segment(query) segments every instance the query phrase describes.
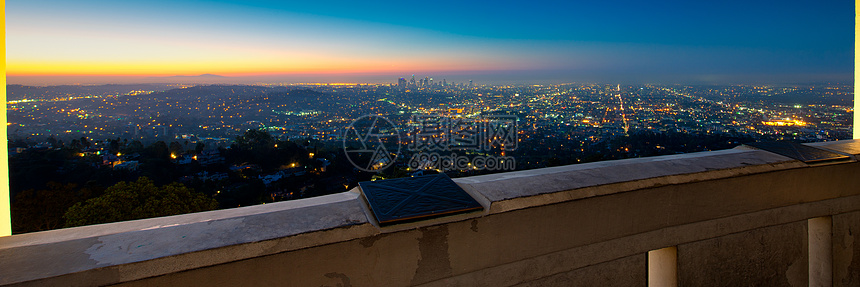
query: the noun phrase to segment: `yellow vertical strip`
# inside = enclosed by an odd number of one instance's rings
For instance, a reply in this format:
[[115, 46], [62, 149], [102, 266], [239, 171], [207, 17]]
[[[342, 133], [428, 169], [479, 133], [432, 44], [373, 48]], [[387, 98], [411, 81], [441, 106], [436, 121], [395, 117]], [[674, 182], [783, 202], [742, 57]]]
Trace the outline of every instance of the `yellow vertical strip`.
[[854, 92], [853, 135], [853, 139], [860, 139], [860, 119], [857, 115], [860, 111], [860, 93], [860, 89], [858, 89], [858, 79], [860, 79], [860, 74], [858, 74], [858, 66], [860, 66], [860, 61], [857, 56], [857, 51], [860, 50], [860, 45], [858, 41], [858, 28], [860, 28], [860, 17], [858, 17], [858, 11], [857, 4], [860, 0], [855, 0], [855, 50], [854, 57], [855, 61], [854, 80]]
[[0, 236], [11, 236], [11, 202], [9, 184], [9, 164], [8, 159], [7, 136], [6, 91], [6, 75], [5, 16], [5, 1], [0, 1], [0, 21], [4, 32], [0, 42], [2, 42], [2, 52], [3, 56], [2, 67], [2, 76], [0, 82], [2, 93], [0, 93], [0, 100], [3, 104], [4, 110], [0, 115], [0, 123], [2, 123], [0, 130]]

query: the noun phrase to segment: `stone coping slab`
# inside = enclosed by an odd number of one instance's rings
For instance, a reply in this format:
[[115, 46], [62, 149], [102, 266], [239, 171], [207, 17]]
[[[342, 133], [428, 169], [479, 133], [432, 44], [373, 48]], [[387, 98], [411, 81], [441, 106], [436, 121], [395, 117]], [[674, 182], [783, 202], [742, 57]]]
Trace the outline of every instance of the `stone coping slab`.
[[742, 148], [735, 149], [643, 158], [616, 160], [486, 175], [453, 179], [467, 190], [472, 190], [484, 196], [491, 204], [489, 214], [583, 198], [663, 185], [730, 177], [793, 168], [808, 167], [803, 162], [765, 151]]
[[[105, 224], [32, 233], [0, 238], [0, 285], [51, 277], [94, 269], [186, 254], [240, 244], [261, 243], [256, 251], [243, 254], [225, 254], [221, 259], [216, 256], [198, 264], [179, 263], [175, 268], [161, 268], [167, 272], [171, 272], [276, 253], [304, 247], [341, 241], [346, 239], [337, 237], [333, 238], [315, 237], [303, 242], [293, 242], [280, 246], [265, 242], [307, 233], [322, 232], [333, 229], [365, 225], [364, 232], [353, 232], [356, 238], [370, 235], [374, 230], [365, 216], [356, 193], [345, 192], [321, 197], [239, 208], [124, 222]], [[161, 274], [143, 274], [142, 278]]]
[[850, 155], [855, 157], [860, 156], [860, 140], [841, 140], [837, 141], [823, 142], [814, 143], [810, 143], [804, 144], [811, 146], [825, 149], [844, 154]]

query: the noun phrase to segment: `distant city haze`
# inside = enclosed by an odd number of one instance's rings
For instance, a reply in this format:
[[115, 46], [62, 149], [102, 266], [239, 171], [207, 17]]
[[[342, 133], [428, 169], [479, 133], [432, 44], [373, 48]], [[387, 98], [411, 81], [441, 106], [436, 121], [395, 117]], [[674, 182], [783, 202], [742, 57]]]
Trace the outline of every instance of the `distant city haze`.
[[483, 84], [552, 84], [576, 82], [610, 82], [636, 84], [778, 84], [851, 81], [853, 76], [853, 5], [852, 1], [781, 1], [776, 4], [762, 1], [662, 1], [658, 2], [626, 1], [583, 3], [560, 1], [531, 1], [524, 3], [500, 3], [495, 1], [373, 2], [332, 1], [325, 4], [266, 1], [220, 1], [214, 4], [189, 1], [140, 1], [119, 3], [96, 1], [7, 1], [7, 81], [11, 84], [38, 85], [128, 83], [195, 83], [224, 84], [344, 82], [351, 83], [391, 83], [404, 75], [418, 74], [460, 82], [471, 80]]

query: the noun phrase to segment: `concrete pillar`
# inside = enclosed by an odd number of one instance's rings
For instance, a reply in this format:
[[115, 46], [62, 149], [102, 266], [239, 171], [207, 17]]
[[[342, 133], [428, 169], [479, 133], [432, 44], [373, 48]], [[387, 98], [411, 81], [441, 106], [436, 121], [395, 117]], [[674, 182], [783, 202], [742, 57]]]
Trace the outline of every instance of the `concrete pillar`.
[[677, 261], [677, 248], [673, 246], [656, 250], [648, 251], [648, 287], [673, 287], [678, 286]]
[[832, 218], [828, 216], [824, 217], [813, 218], [808, 220], [808, 229], [809, 277], [809, 282], [808, 286], [813, 287], [813, 286], [822, 287], [832, 286], [832, 264], [833, 260], [832, 253]]

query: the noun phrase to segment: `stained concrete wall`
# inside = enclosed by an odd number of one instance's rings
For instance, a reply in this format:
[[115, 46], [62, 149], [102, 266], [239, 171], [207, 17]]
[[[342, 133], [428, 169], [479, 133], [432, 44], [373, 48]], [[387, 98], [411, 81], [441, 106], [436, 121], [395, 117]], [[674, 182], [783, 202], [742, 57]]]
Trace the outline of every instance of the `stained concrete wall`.
[[860, 212], [850, 212], [832, 216], [833, 234], [832, 240], [833, 244], [833, 286], [860, 286]]
[[806, 231], [806, 221], [766, 227], [758, 229], [680, 245], [678, 247], [678, 270], [680, 286], [808, 286], [807, 273], [808, 261]]
[[[55, 231], [59, 239], [47, 238], [42, 234], [0, 239], [0, 284], [27, 286], [81, 286], [116, 284], [122, 286], [409, 286], [642, 286], [648, 283], [648, 251], [677, 245], [679, 279], [683, 286], [716, 285], [805, 285], [807, 278], [806, 222], [810, 217], [833, 216], [833, 283], [837, 286], [857, 286], [859, 245], [855, 241], [860, 217], [860, 162], [853, 161], [813, 166], [762, 151], [743, 149], [690, 155], [620, 161], [468, 178], [457, 181], [484, 205], [484, 211], [387, 227], [377, 227], [359, 195], [348, 193], [321, 199], [242, 209], [232, 216], [219, 212], [188, 216]], [[96, 233], [89, 237], [84, 230]]]
[[[646, 252], [667, 245], [678, 245], [679, 280], [683, 286], [806, 286], [806, 219], [830, 210], [860, 208], [860, 190], [841, 191], [844, 181], [810, 181], [815, 177], [831, 178], [858, 172], [855, 166], [827, 166], [801, 173], [793, 170], [653, 188], [518, 210], [439, 225], [381, 234], [367, 238], [187, 271], [128, 283], [127, 286], [173, 285], [191, 282], [207, 284], [228, 284], [322, 286], [348, 286], [374, 286], [439, 285], [498, 286], [522, 284], [553, 285], [589, 284], [630, 286], [647, 282]], [[805, 191], [813, 184], [819, 191], [812, 195]], [[836, 216], [837, 221], [850, 225], [851, 219]]]
[[647, 263], [647, 259], [645, 254], [640, 254], [593, 265], [568, 271], [529, 281], [525, 283], [514, 285], [523, 287], [530, 286], [538, 287], [545, 286], [582, 286], [586, 287], [597, 286], [613, 287], [611, 286], [626, 287], [647, 286], [647, 268], [643, 268]]

